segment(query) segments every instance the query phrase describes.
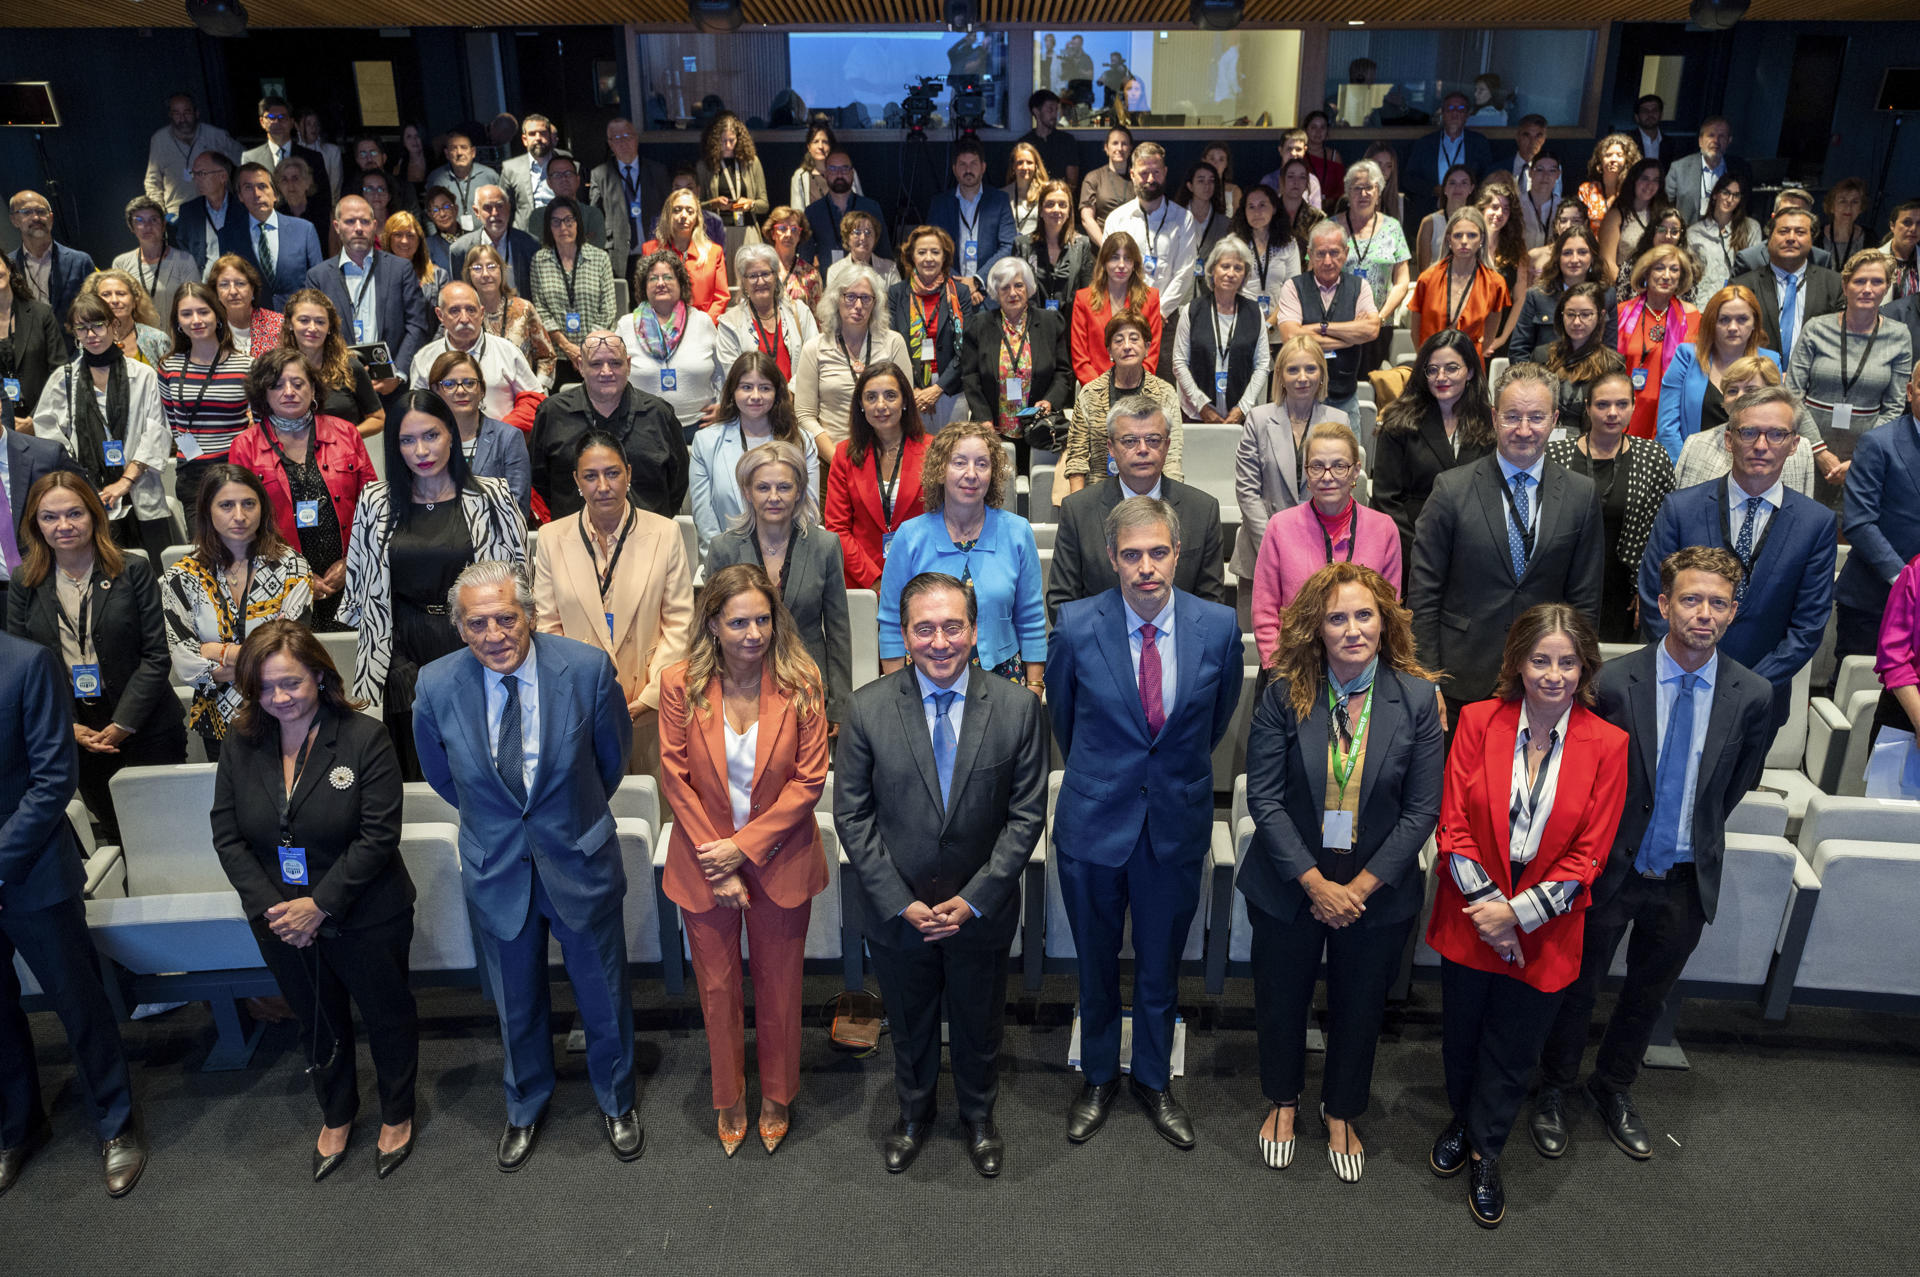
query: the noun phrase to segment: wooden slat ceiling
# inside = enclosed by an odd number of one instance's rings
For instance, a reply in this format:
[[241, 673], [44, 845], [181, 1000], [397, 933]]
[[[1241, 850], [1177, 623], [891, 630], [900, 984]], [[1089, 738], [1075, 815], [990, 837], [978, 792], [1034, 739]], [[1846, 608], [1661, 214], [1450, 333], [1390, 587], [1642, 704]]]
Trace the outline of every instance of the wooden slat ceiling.
[[[686, 25], [685, 0], [467, 0], [450, 7], [441, 0], [244, 0], [253, 26], [265, 28], [442, 26], [457, 17], [460, 25], [479, 27], [647, 24]], [[1186, 24], [1187, 0], [982, 0], [987, 25], [1022, 24], [1150, 27]], [[1246, 0], [1247, 21], [1267, 24], [1342, 23], [1355, 19], [1402, 25], [1458, 22], [1462, 7], [1457, 0]], [[890, 26], [940, 23], [941, 0], [744, 0], [745, 17], [754, 24]], [[94, 0], [86, 5], [45, 3], [41, 0], [0, 0], [0, 27], [181, 27], [191, 25], [179, 0]], [[1470, 6], [1477, 21], [1519, 24], [1685, 20], [1686, 0], [1479, 0]], [[1912, 0], [1824, 0], [1818, 15], [1822, 20], [1891, 21], [1912, 19]], [[1801, 20], [1809, 15], [1804, 0], [1754, 0], [1747, 20]]]

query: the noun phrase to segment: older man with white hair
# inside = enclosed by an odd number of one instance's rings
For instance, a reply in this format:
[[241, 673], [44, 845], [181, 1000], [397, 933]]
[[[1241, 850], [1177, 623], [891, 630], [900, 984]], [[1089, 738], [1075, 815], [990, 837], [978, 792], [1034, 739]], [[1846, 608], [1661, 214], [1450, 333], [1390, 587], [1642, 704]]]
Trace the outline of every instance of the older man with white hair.
[[1349, 240], [1345, 229], [1337, 222], [1325, 219], [1311, 228], [1308, 248], [1309, 270], [1282, 286], [1275, 307], [1282, 342], [1304, 335], [1314, 339], [1328, 359], [1326, 403], [1351, 417], [1356, 407], [1358, 379], [1367, 371], [1362, 366], [1363, 353], [1379, 335], [1383, 323], [1367, 280], [1346, 270]]

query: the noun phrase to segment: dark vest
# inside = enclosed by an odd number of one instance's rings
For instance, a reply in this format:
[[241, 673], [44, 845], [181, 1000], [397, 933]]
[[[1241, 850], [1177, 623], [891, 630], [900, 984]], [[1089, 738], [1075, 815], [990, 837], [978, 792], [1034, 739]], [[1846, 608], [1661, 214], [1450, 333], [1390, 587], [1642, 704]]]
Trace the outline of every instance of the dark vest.
[[[1265, 328], [1258, 303], [1242, 295], [1238, 300], [1237, 310], [1226, 354], [1226, 367], [1228, 375], [1225, 410], [1231, 410], [1245, 393], [1253, 375], [1256, 344], [1265, 341]], [[1190, 343], [1188, 353], [1189, 372], [1202, 393], [1217, 406], [1220, 398], [1214, 392], [1218, 357], [1213, 294], [1210, 289], [1190, 302], [1188, 317]]]
[[[1314, 276], [1309, 272], [1296, 277], [1294, 282], [1300, 305], [1303, 325], [1316, 328], [1321, 322], [1338, 323], [1354, 320], [1359, 290], [1368, 285], [1357, 276], [1343, 271], [1331, 307], [1323, 307], [1319, 286]], [[1355, 395], [1363, 348], [1353, 345], [1333, 353], [1329, 358], [1327, 399], [1338, 401]]]

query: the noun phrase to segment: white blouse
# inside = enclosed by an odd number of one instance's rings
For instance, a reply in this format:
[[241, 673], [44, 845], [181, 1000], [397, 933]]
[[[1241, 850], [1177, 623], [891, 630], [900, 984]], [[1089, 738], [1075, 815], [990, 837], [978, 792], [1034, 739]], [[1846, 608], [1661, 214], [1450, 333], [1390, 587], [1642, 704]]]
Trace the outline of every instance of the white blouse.
[[735, 831], [741, 830], [748, 823], [751, 812], [751, 795], [757, 746], [758, 721], [749, 726], [744, 733], [737, 732], [729, 720], [725, 725], [725, 743], [730, 803]]

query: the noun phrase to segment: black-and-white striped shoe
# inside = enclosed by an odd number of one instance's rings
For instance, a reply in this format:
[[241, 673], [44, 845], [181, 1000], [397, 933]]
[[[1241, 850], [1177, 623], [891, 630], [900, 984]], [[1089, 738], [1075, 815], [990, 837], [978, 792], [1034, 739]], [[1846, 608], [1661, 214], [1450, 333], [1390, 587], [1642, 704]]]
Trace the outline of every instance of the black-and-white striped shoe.
[[[1263, 1160], [1269, 1168], [1278, 1170], [1287, 1168], [1293, 1160], [1297, 1145], [1297, 1137], [1284, 1140], [1276, 1140], [1267, 1138], [1264, 1133], [1266, 1127], [1264, 1122], [1258, 1141]], [[1275, 1104], [1270, 1110], [1269, 1119], [1283, 1107], [1290, 1107]]]
[[[1337, 1178], [1346, 1183], [1358, 1183], [1364, 1171], [1365, 1153], [1363, 1148], [1360, 1152], [1344, 1153], [1334, 1150], [1329, 1139], [1327, 1150], [1329, 1162]], [[1324, 1102], [1320, 1107], [1320, 1115], [1324, 1126], [1326, 1121]], [[1349, 1135], [1351, 1136], [1351, 1123], [1349, 1123]]]

